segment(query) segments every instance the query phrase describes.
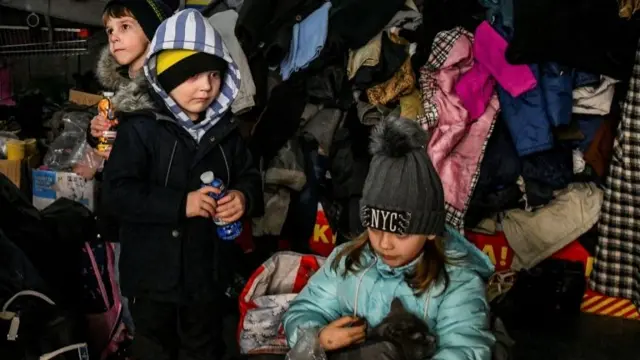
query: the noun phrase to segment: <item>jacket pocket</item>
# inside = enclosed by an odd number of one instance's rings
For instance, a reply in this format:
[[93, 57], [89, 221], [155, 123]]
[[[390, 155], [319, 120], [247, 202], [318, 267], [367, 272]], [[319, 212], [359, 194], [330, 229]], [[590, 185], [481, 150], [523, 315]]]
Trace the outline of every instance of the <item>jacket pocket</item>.
[[165, 226], [159, 227], [148, 226], [144, 227], [131, 227], [123, 226], [121, 234], [122, 251], [120, 260], [121, 280], [121, 286], [126, 296], [138, 296], [143, 294], [166, 293], [177, 291], [180, 274], [180, 241], [181, 231], [176, 229], [172, 230]]

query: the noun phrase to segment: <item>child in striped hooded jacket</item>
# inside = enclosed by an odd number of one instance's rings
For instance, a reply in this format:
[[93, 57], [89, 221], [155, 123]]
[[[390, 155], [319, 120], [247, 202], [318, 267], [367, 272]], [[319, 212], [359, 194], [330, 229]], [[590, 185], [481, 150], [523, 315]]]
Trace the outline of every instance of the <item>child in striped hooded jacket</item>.
[[[119, 219], [122, 250], [120, 264], [122, 292], [131, 299], [131, 310], [136, 327], [133, 349], [134, 356], [140, 360], [185, 359], [220, 359], [225, 351], [221, 337], [224, 304], [222, 290], [229, 284], [234, 262], [235, 243], [217, 238], [213, 217], [230, 224], [244, 216], [254, 216], [263, 209], [260, 174], [241, 136], [230, 108], [239, 91], [240, 73], [220, 36], [198, 11], [188, 8], [169, 18], [158, 27], [144, 66], [144, 72], [151, 89], [149, 97], [156, 107], [152, 110], [121, 114], [117, 137], [104, 172], [103, 197], [107, 211]], [[220, 191], [210, 186], [201, 187], [200, 175], [208, 170], [224, 181], [228, 190], [226, 196], [216, 201], [209, 195]]]

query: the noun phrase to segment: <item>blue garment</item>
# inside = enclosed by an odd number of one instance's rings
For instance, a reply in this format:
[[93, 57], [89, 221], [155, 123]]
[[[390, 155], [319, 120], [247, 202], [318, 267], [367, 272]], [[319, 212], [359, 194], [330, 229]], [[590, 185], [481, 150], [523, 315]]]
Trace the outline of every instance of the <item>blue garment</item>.
[[539, 65], [529, 65], [538, 82], [536, 87], [518, 97], [514, 98], [498, 85], [498, 93], [503, 115], [520, 156], [524, 156], [551, 149], [554, 145], [552, 131], [554, 127], [569, 124], [571, 120], [573, 101], [572, 95], [574, 79], [574, 71], [554, 63], [546, 63]]
[[598, 130], [604, 121], [604, 116], [598, 115], [588, 115], [579, 114], [574, 115], [581, 133], [584, 135], [584, 139], [577, 143], [578, 147], [583, 153], [586, 152], [589, 146], [592, 142]]
[[547, 114], [550, 122], [553, 127], [569, 124], [571, 120], [573, 101], [572, 93], [574, 80], [573, 71], [571, 68], [564, 67], [556, 63], [545, 63], [540, 66], [541, 70], [541, 76], [539, 79], [540, 83], [546, 103]]
[[515, 98], [511, 95], [498, 84], [498, 94], [503, 118], [506, 123], [519, 155], [522, 156], [550, 149], [554, 146], [551, 124], [546, 111], [546, 101], [540, 83], [540, 71], [538, 65], [530, 65], [531, 70], [538, 81], [538, 85], [533, 89]]
[[[554, 141], [552, 132], [553, 128], [562, 125], [568, 125], [571, 120], [573, 101], [572, 94], [574, 83], [575, 71], [555, 63], [544, 63], [539, 65], [533, 64], [529, 65], [537, 81], [537, 87], [515, 98], [506, 91], [498, 84], [498, 94], [503, 117], [506, 123], [520, 157], [552, 149], [554, 145]], [[508, 42], [512, 36], [512, 31], [497, 22], [492, 25]], [[589, 81], [581, 77], [578, 81]]]
[[[232, 58], [223, 41], [221, 36], [197, 10], [191, 9], [186, 9], [166, 20], [159, 26], [151, 43], [150, 48], [144, 67], [144, 73], [152, 88], [163, 100], [167, 107], [194, 139], [199, 142], [202, 136], [221, 119], [230, 108], [239, 91], [241, 79], [240, 71]], [[201, 122], [194, 123], [180, 107], [167, 93], [160, 85], [157, 79], [156, 64], [157, 56], [162, 50], [179, 49], [193, 50], [220, 57], [226, 61], [229, 65], [220, 88], [220, 93], [207, 110], [204, 118]], [[186, 32], [186, 28], [193, 30]]]
[[324, 46], [327, 38], [329, 11], [332, 5], [331, 1], [327, 1], [319, 8], [299, 23], [294, 25], [292, 38], [289, 53], [285, 59], [281, 62], [281, 75], [284, 81], [289, 79], [292, 74], [307, 67], [310, 63], [318, 57]]
[[345, 243], [335, 249], [320, 270], [313, 275], [304, 289], [291, 303], [283, 318], [283, 322], [289, 346], [294, 346], [298, 338], [297, 328], [320, 328], [341, 317], [356, 315], [367, 320], [369, 326], [376, 326], [388, 314], [393, 298], [398, 297], [409, 311], [425, 320], [438, 339], [438, 348], [433, 360], [490, 360], [495, 339], [490, 330], [488, 317], [489, 309], [485, 294], [485, 281], [493, 272], [494, 268], [488, 257], [470, 243], [456, 230], [447, 225], [446, 253], [453, 261], [445, 267], [451, 281], [445, 290], [443, 281], [438, 281], [422, 295], [416, 296], [405, 280], [405, 274], [413, 270], [418, 260], [399, 268], [390, 268], [368, 246], [362, 253], [363, 270], [342, 277], [346, 260], [342, 259], [336, 272], [331, 267], [334, 257], [344, 248]]

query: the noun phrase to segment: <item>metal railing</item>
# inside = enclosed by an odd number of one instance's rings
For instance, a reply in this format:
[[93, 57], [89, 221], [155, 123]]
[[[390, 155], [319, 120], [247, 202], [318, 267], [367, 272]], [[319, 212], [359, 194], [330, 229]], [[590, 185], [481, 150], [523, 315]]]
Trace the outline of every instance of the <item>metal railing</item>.
[[89, 46], [88, 42], [89, 34], [88, 30], [76, 28], [54, 28], [49, 31], [49, 27], [34, 28], [27, 26], [20, 26], [0, 25], [0, 56], [5, 57], [46, 56], [56, 55], [61, 56], [81, 55], [89, 53]]

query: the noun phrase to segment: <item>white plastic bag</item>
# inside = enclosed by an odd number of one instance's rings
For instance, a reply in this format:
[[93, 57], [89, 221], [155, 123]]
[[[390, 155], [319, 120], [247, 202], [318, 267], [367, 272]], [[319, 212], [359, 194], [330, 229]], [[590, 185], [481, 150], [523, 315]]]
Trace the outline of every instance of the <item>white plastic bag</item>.
[[64, 128], [62, 132], [53, 142], [44, 158], [44, 164], [52, 170], [61, 171], [68, 171], [72, 170], [78, 172], [84, 177], [91, 178], [95, 172], [101, 168], [103, 164], [103, 159], [95, 153], [86, 141], [86, 131], [89, 125], [90, 118], [90, 114], [79, 112], [70, 112], [63, 115]]
[[298, 329], [299, 334], [298, 339], [295, 345], [287, 354], [285, 360], [327, 360], [326, 354], [320, 345], [318, 335], [318, 329], [311, 328], [313, 329]]
[[104, 159], [98, 155], [94, 149], [85, 141], [84, 141], [75, 148], [73, 152], [73, 159], [71, 160], [73, 165], [73, 172], [87, 179], [92, 179], [97, 171], [101, 170], [104, 164]]

